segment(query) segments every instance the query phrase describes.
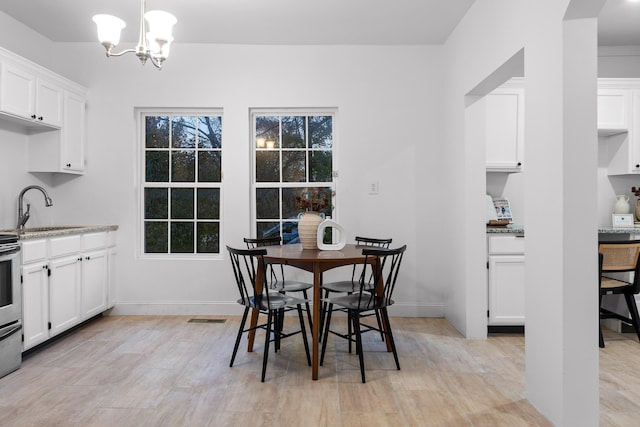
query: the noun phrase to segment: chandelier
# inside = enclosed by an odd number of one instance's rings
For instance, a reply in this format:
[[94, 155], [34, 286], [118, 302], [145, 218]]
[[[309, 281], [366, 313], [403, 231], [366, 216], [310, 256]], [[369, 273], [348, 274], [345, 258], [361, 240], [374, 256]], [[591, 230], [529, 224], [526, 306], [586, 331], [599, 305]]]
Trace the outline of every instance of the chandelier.
[[[127, 24], [121, 19], [112, 15], [100, 14], [93, 16], [93, 21], [97, 24], [98, 39], [105, 48], [107, 57], [114, 56], [121, 56], [127, 53], [135, 53], [144, 66], [148, 59], [156, 68], [161, 69], [163, 62], [168, 58], [170, 45], [173, 40], [172, 29], [177, 20], [174, 15], [164, 11], [156, 10], [145, 12], [146, 6], [146, 0], [141, 0], [140, 25], [139, 41], [136, 49], [128, 49], [118, 53], [111, 52], [119, 44], [121, 31]], [[149, 32], [146, 28], [145, 20], [148, 22]]]

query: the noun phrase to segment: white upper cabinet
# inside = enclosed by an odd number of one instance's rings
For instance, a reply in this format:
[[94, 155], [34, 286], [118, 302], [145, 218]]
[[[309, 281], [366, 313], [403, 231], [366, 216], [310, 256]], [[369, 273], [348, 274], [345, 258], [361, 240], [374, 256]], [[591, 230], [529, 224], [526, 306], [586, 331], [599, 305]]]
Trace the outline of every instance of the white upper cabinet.
[[69, 80], [0, 47], [0, 121], [10, 121], [19, 125], [27, 135], [28, 155], [27, 168], [28, 172], [51, 172], [75, 174], [83, 174], [85, 167], [85, 115], [87, 89]]
[[56, 127], [63, 127], [63, 90], [60, 86], [39, 77], [37, 80], [35, 104], [35, 120]]
[[32, 120], [35, 118], [35, 76], [24, 70], [7, 63], [0, 63], [0, 111], [20, 118]]
[[600, 143], [605, 145], [600, 153], [606, 157], [600, 161], [606, 165], [608, 175], [631, 175], [640, 174], [640, 79], [598, 79], [598, 131]]
[[486, 130], [485, 139], [486, 155], [486, 169], [490, 172], [522, 172], [524, 157], [524, 88], [510, 84], [497, 89], [485, 96]]
[[631, 107], [631, 90], [615, 89], [599, 89], [597, 99], [597, 126], [599, 135], [610, 135], [628, 131], [629, 127], [629, 119]]

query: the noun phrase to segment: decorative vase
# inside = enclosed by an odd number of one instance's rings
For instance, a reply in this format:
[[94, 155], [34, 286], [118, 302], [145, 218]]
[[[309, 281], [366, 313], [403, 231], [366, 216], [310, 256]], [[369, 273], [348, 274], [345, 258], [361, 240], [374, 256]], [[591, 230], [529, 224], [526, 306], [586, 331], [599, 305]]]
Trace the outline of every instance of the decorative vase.
[[615, 213], [618, 214], [626, 214], [630, 213], [629, 196], [625, 195], [618, 195], [616, 196], [617, 200], [615, 204]]
[[324, 221], [324, 214], [313, 211], [307, 211], [299, 215], [298, 229], [298, 233], [303, 249], [318, 249], [317, 244], [317, 232], [319, 225]]
[[636, 203], [635, 212], [635, 217], [636, 221], [640, 221], [640, 199], [638, 199]]

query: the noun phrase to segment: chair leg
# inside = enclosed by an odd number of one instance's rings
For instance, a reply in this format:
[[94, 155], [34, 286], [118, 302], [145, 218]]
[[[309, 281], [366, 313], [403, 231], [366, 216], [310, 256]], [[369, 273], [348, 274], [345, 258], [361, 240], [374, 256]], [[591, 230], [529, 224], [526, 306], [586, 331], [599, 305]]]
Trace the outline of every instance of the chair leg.
[[[324, 322], [325, 324], [326, 312], [328, 307], [328, 303], [324, 301], [323, 300], [321, 307], [320, 313], [319, 336], [319, 340], [323, 340], [323, 332], [325, 327]], [[329, 295], [329, 291], [325, 290], [324, 295], [324, 299], [328, 299]]]
[[271, 329], [275, 310], [268, 310], [268, 317], [266, 326], [265, 345], [264, 344], [263, 362], [261, 380], [261, 382], [264, 382], [265, 378], [268, 356], [271, 331]]
[[598, 324], [599, 322], [599, 348], [604, 348], [605, 346], [602, 332], [602, 328], [600, 320], [602, 300], [603, 294], [602, 296], [602, 292], [600, 292], [599, 299]]
[[[352, 350], [352, 342], [351, 338], [355, 332], [352, 328], [352, 316], [351, 312], [349, 312], [348, 319], [348, 330], [347, 334], [348, 338], [348, 350], [350, 354]], [[356, 346], [356, 348], [356, 353], [358, 350]], [[360, 328], [355, 328], [358, 329]]]
[[640, 318], [634, 296], [632, 293], [626, 293], [624, 294], [634, 327], [639, 340], [640, 340]]
[[381, 340], [384, 342], [384, 330], [382, 326], [382, 322], [380, 318], [380, 316], [377, 310], [375, 310], [375, 315], [379, 331], [380, 331]]
[[392, 331], [390, 324], [388, 313], [386, 307], [381, 309], [382, 311], [382, 317], [385, 323], [385, 327], [392, 350], [397, 369], [400, 370], [400, 366], [398, 357]]
[[305, 289], [301, 292], [303, 292], [303, 296], [305, 300], [305, 307], [309, 324], [310, 331], [313, 327], [312, 324], [312, 316], [308, 298], [307, 290]]
[[311, 361], [308, 343], [305, 326], [304, 323], [304, 318], [302, 312], [301, 306], [297, 305], [298, 316], [299, 318], [302, 336], [303, 338], [304, 346], [308, 363], [308, 366], [311, 366]]
[[245, 308], [241, 322], [238, 332], [233, 351], [229, 367], [232, 367], [236, 356], [243, 332], [249, 310], [249, 309], [250, 308], [246, 307]]
[[359, 313], [354, 310], [350, 310], [349, 318], [353, 320], [353, 328], [356, 340], [356, 353], [358, 354], [361, 373], [362, 384], [366, 382], [365, 377], [365, 371], [363, 353], [361, 336], [360, 325], [360, 320]]
[[321, 367], [323, 364], [325, 354], [330, 326], [332, 310], [333, 308], [333, 304], [329, 304], [328, 306], [328, 310], [326, 312], [326, 323], [324, 327], [324, 335], [322, 339], [322, 346], [320, 362]]

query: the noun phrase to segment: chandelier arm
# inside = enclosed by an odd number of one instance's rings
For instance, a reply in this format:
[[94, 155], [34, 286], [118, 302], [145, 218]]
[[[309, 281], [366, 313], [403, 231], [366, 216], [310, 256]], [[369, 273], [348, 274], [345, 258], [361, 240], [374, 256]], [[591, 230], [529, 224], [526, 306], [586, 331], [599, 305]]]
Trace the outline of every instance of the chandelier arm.
[[160, 69], [162, 69], [162, 60], [158, 60], [152, 55], [148, 55], [148, 57], [153, 65], [157, 68]]
[[135, 49], [128, 49], [117, 53], [113, 53], [109, 51], [107, 51], [107, 56], [110, 57], [112, 56], [117, 57], [121, 56], [127, 53], [135, 53], [138, 51]]

